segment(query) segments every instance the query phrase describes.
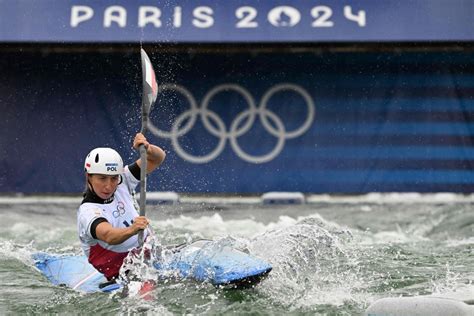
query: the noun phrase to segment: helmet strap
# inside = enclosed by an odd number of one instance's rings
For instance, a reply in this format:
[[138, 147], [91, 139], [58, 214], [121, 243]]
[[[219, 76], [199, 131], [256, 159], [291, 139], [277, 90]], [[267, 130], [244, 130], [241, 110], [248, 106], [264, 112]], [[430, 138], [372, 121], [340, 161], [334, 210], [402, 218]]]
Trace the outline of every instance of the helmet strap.
[[91, 175], [87, 174], [87, 181], [90, 191], [95, 195], [97, 195], [93, 187], [93, 186], [90, 181], [89, 178], [89, 176]]

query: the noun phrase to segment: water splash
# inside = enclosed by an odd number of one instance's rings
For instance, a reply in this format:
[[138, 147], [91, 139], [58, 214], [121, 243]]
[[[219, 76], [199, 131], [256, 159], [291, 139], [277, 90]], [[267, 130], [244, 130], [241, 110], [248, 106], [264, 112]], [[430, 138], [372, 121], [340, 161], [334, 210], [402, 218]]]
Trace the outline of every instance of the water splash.
[[31, 254], [35, 252], [34, 245], [33, 241], [27, 244], [21, 244], [14, 242], [10, 240], [0, 241], [0, 260], [8, 260], [15, 259], [27, 265], [32, 265]]
[[150, 281], [158, 280], [158, 275], [157, 271], [153, 266], [153, 262], [161, 260], [162, 252], [162, 247], [160, 241], [153, 235], [149, 235], [144, 242], [143, 246], [141, 248], [132, 250], [124, 260], [123, 264], [120, 270], [118, 282], [123, 285], [124, 295], [132, 297], [141, 296], [141, 290], [143, 289], [143, 285]]
[[[366, 307], [377, 298], [404, 295], [433, 295], [445, 297], [451, 295], [457, 299], [474, 297], [472, 243], [472, 204], [464, 203], [438, 205], [434, 203], [426, 204], [394, 203], [383, 205], [364, 200], [364, 203], [311, 205], [285, 210], [253, 206], [248, 208], [230, 206], [210, 216], [201, 216], [216, 208], [201, 208], [202, 212], [187, 212], [187, 216], [178, 216], [154, 223], [162, 244], [186, 242], [204, 237], [212, 239], [220, 246], [226, 245], [240, 249], [272, 263], [274, 269], [267, 278], [255, 288], [241, 291], [218, 289], [207, 283], [198, 283], [188, 280], [176, 282], [171, 278], [162, 281], [152, 293], [154, 298], [152, 302], [135, 297], [124, 298], [110, 297], [104, 294], [81, 295], [64, 288], [51, 286], [40, 274], [34, 273], [28, 260], [31, 254], [38, 250], [59, 253], [70, 252], [81, 253], [75, 230], [74, 215], [70, 213], [71, 206], [8, 206], [2, 210], [4, 218], [11, 225], [0, 228], [0, 250], [2, 277], [1, 297], [17, 303], [2, 302], [0, 309], [22, 313], [66, 313], [81, 310], [86, 313], [149, 314], [222, 314], [230, 313], [277, 314], [289, 313], [302, 314], [360, 315]], [[318, 212], [323, 215], [296, 216]], [[174, 212], [165, 213], [174, 215], [183, 209], [179, 208]], [[161, 251], [162, 258], [166, 258], [166, 252]], [[350, 226], [350, 231], [341, 222]]]
[[251, 251], [270, 261], [274, 268], [267, 281], [262, 284], [262, 290], [277, 303], [296, 309], [301, 308], [306, 308], [320, 304], [342, 305], [347, 301], [357, 301], [357, 296], [354, 292], [362, 283], [358, 276], [357, 259], [347, 245], [352, 239], [352, 235], [349, 230], [323, 220], [320, 216], [312, 216], [301, 219], [294, 225], [270, 231], [253, 239], [250, 245]]
[[448, 263], [446, 266], [445, 275], [438, 276], [434, 276], [431, 282], [431, 286], [432, 286], [431, 290], [433, 294], [440, 294], [452, 291], [458, 287], [459, 283], [461, 283], [464, 278], [461, 274], [453, 271]]

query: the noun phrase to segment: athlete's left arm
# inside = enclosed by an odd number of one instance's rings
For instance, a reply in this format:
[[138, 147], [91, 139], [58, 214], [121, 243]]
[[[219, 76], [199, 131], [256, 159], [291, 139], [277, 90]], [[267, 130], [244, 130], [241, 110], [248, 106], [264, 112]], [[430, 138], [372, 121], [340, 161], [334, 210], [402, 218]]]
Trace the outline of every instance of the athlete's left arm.
[[[161, 148], [155, 145], [150, 144], [142, 133], [137, 133], [134, 139], [133, 144], [133, 148], [138, 149], [141, 144], [143, 144], [147, 150], [147, 173], [150, 173], [156, 169], [165, 160], [166, 154]], [[138, 166], [141, 167], [141, 162], [139, 158], [137, 161]]]

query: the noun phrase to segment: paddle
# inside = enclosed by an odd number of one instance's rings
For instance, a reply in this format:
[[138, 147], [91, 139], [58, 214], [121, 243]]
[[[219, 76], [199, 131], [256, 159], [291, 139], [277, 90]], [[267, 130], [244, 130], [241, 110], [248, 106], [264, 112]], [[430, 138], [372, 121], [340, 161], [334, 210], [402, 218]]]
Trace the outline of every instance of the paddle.
[[[157, 98], [158, 90], [154, 69], [148, 56], [145, 51], [141, 48], [142, 83], [142, 87], [141, 126], [141, 134], [146, 134], [149, 116], [151, 109]], [[146, 212], [146, 186], [147, 164], [147, 150], [144, 145], [140, 145], [139, 150], [141, 163], [140, 186], [140, 198], [139, 202], [140, 210], [140, 216], [145, 216]], [[140, 231], [138, 237], [140, 248], [143, 244], [143, 231]]]

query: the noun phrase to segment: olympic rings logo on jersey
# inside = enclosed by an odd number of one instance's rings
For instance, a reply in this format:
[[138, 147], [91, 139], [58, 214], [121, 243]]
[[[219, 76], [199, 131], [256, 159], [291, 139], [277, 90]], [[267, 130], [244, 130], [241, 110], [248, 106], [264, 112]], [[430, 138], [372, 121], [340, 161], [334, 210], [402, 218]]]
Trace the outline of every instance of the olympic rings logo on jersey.
[[[313, 99], [307, 91], [298, 85], [289, 83], [282, 83], [274, 86], [265, 92], [258, 106], [248, 90], [237, 84], [221, 84], [208, 91], [199, 107], [193, 95], [185, 87], [175, 84], [166, 84], [159, 86], [158, 93], [165, 91], [173, 91], [183, 95], [189, 104], [190, 108], [179, 115], [173, 123], [170, 131], [165, 131], [158, 128], [149, 120], [149, 129], [155, 135], [162, 138], [170, 139], [176, 153], [186, 161], [199, 164], [210, 162], [220, 155], [225, 147], [227, 139], [237, 156], [246, 161], [255, 164], [269, 162], [278, 156], [283, 149], [286, 140], [299, 137], [309, 129], [314, 119], [315, 113], [315, 105]], [[287, 131], [281, 118], [272, 111], [267, 108], [268, 101], [277, 93], [282, 91], [291, 91], [299, 95], [304, 99], [307, 109], [307, 116], [302, 125], [291, 131]], [[245, 152], [238, 143], [237, 139], [249, 131], [258, 116], [266, 132], [277, 138], [276, 146], [269, 152], [259, 156], [251, 155]], [[207, 154], [200, 156], [192, 155], [185, 151], [178, 139], [188, 133], [193, 127], [199, 116], [208, 132], [219, 139], [217, 146]], [[248, 108], [237, 115], [230, 125], [229, 131], [221, 117], [208, 108], [211, 99], [220, 93], [229, 91], [236, 92], [244, 98], [247, 103]]]
[[125, 210], [124, 203], [120, 201], [117, 204], [116, 210], [114, 212], [113, 210], [113, 215], [116, 219], [125, 213]]

